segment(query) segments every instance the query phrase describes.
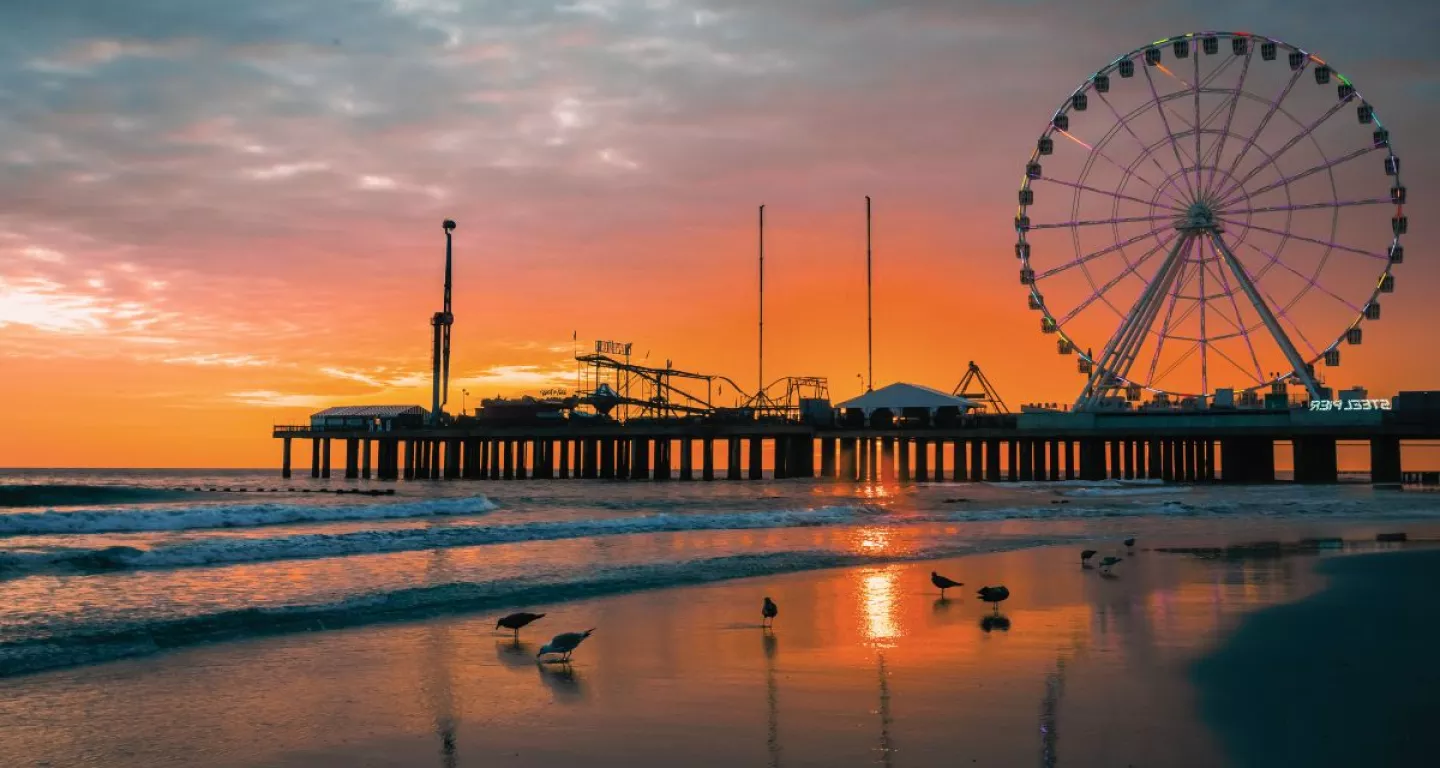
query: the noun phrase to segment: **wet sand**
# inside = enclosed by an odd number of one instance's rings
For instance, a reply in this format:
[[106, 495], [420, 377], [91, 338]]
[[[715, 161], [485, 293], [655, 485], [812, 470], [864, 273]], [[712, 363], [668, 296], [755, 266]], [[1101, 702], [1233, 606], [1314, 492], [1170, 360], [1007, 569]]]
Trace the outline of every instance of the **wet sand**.
[[[1352, 644], [1383, 637], [1401, 605], [1434, 606], [1424, 591], [1402, 593], [1380, 614], [1355, 613], [1351, 591], [1257, 614], [1227, 649], [1209, 659], [1248, 614], [1320, 593], [1327, 578], [1314, 570], [1317, 555], [1214, 559], [1153, 551], [1157, 540], [1127, 554], [1117, 542], [1098, 547], [1126, 558], [1108, 576], [1080, 566], [1077, 547], [1033, 549], [944, 560], [789, 574], [526, 608], [549, 613], [514, 642], [487, 615], [286, 636], [198, 647], [164, 655], [0, 680], [0, 764], [8, 766], [482, 766], [751, 766], [940, 765], [1219, 766], [1262, 748], [1252, 731], [1290, 711], [1298, 718], [1333, 716], [1283, 689]], [[557, 632], [598, 628], [567, 666], [535, 663], [537, 647]], [[1338, 581], [1388, 562], [1434, 574], [1434, 556], [1401, 555], [1332, 559]], [[1352, 629], [1281, 667], [1255, 654], [1342, 627]], [[1235, 702], [1249, 674], [1273, 688], [1242, 717]], [[979, 585], [1001, 583], [1014, 593], [997, 614], [973, 596]], [[928, 580], [932, 568], [966, 583], [943, 601]], [[1349, 685], [1362, 685], [1369, 673], [1408, 668], [1405, 656], [1357, 669]], [[781, 607], [773, 632], [760, 629], [760, 603], [769, 594]], [[1432, 634], [1410, 625], [1412, 662]], [[1363, 686], [1378, 717], [1395, 708]]]
[[1414, 766], [1440, 763], [1429, 734], [1440, 713], [1440, 670], [1432, 658], [1440, 628], [1440, 550], [1422, 550], [1328, 560], [1319, 570], [1333, 579], [1323, 592], [1294, 604], [1280, 606], [1248, 617], [1224, 647], [1195, 666], [1202, 713], [1216, 728], [1239, 766]]

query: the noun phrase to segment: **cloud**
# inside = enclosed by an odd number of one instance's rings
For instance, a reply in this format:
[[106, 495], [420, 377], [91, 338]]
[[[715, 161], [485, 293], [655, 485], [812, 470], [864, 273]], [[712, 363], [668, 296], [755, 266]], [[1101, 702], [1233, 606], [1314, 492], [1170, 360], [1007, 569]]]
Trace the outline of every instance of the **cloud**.
[[309, 161], [277, 164], [265, 167], [253, 168], [244, 171], [244, 175], [251, 179], [263, 181], [288, 179], [303, 174], [320, 172], [329, 169], [328, 163]]
[[269, 390], [249, 390], [228, 393], [228, 398], [235, 403], [247, 406], [281, 408], [323, 407], [333, 401], [333, 397], [321, 395], [288, 393]]
[[226, 367], [233, 368], [256, 367], [265, 367], [273, 364], [273, 361], [246, 354], [232, 354], [211, 353], [207, 354], [196, 354], [171, 357], [163, 359], [164, 363], [179, 365], [191, 365], [205, 367]]
[[429, 372], [413, 371], [399, 371], [382, 367], [363, 370], [327, 366], [319, 369], [320, 373], [329, 377], [362, 384], [377, 390], [413, 389], [419, 387], [428, 387], [431, 381]]
[[452, 379], [452, 386], [467, 387], [489, 387], [508, 390], [537, 388], [562, 385], [574, 382], [575, 370], [574, 366], [552, 365], [546, 366], [522, 364], [524, 365], [495, 365], [478, 372]]
[[144, 329], [160, 321], [164, 314], [139, 302], [110, 300], [105, 297], [72, 291], [53, 281], [35, 277], [17, 279], [0, 277], [0, 329], [10, 326], [19, 326], [38, 331], [61, 334], [90, 334], [102, 332], [130, 333]]

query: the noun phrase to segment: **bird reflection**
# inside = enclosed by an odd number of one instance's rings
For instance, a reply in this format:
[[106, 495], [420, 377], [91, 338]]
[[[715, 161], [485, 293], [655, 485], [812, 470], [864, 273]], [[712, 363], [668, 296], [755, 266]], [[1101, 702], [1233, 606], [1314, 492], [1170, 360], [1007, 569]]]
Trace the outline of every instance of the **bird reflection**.
[[937, 614], [948, 612], [951, 606], [951, 599], [941, 597], [935, 600], [932, 605], [933, 612]]
[[779, 642], [772, 632], [767, 631], [762, 636], [763, 648], [766, 661], [767, 732], [768, 765], [772, 768], [779, 768], [781, 750], [778, 732], [778, 688], [776, 678], [775, 657]]
[[502, 665], [515, 669], [527, 669], [534, 666], [534, 644], [513, 640], [509, 641], [497, 641], [495, 645], [497, 659]]
[[537, 670], [541, 680], [553, 693], [557, 702], [574, 703], [584, 698], [584, 689], [581, 678], [569, 663], [559, 663], [548, 665], [533, 664]]
[[995, 630], [1004, 631], [1009, 631], [1011, 627], [1011, 620], [1004, 615], [997, 612], [990, 615], [984, 616], [980, 619], [979, 625], [982, 630], [988, 633]]

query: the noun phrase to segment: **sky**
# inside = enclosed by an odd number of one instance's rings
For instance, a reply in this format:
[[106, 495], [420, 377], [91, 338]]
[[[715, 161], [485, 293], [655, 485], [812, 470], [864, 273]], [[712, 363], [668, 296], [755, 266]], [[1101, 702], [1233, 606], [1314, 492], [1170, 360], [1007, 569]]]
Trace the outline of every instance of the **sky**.
[[904, 379], [949, 391], [975, 359], [1009, 402], [1071, 402], [1083, 382], [1027, 307], [1013, 252], [1016, 183], [1049, 116], [1092, 71], [1151, 40], [1192, 30], [1231, 29], [1272, 35], [1312, 50], [1349, 76], [1385, 116], [1409, 186], [1411, 229], [1395, 292], [1361, 346], [1347, 349], [1340, 385], [1365, 384], [1375, 396], [1440, 385], [1440, 360], [1424, 346], [1436, 281], [1433, 182], [1440, 174], [1440, 61], [1430, 32], [1440, 27], [1440, 5], [1420, 0], [1375, 4], [1233, 0], [1146, 3], [949, 0], [576, 0], [360, 0], [197, 3], [186, 0], [58, 0], [0, 6], [0, 395], [9, 406], [0, 466], [273, 467], [280, 451], [269, 429], [338, 403], [428, 403], [429, 315], [440, 308], [445, 217], [457, 220], [452, 403], [574, 384], [573, 346], [607, 338], [634, 342], [637, 358], [728, 376], [751, 388], [756, 374], [756, 206], [766, 204], [766, 376], [827, 376], [834, 401], [859, 394], [865, 364], [864, 195], [874, 198], [875, 385]]

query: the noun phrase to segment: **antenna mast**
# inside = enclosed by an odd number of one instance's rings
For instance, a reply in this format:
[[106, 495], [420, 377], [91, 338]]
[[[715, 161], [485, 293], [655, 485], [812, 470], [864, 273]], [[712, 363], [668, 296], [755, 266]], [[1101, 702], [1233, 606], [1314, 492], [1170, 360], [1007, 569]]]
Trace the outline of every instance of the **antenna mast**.
[[872, 297], [872, 274], [871, 219], [871, 198], [867, 194], [865, 198], [866, 204], [866, 245], [867, 267], [867, 366], [868, 372], [867, 391], [873, 391], [873, 320]]
[[765, 387], [763, 373], [764, 325], [764, 307], [763, 303], [764, 289], [764, 219], [765, 205], [761, 204], [759, 208], [759, 342], [758, 379], [757, 393], [763, 397]]

